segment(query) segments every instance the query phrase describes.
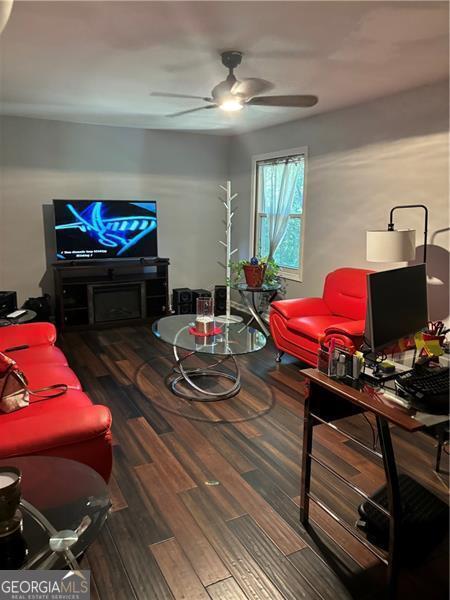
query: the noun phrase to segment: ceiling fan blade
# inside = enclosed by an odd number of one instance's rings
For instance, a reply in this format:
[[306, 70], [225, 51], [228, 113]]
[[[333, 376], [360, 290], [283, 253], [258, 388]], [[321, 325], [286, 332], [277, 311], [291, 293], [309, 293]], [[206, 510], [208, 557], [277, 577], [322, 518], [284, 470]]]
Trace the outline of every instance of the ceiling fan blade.
[[199, 96], [182, 94], [173, 93], [157, 92], [151, 92], [150, 94], [151, 96], [160, 97], [170, 97], [177, 98], [194, 99], [203, 100], [211, 102], [211, 98], [207, 98]]
[[285, 96], [258, 96], [253, 98], [248, 101], [248, 104], [253, 105], [283, 107], [311, 107], [318, 103], [318, 97], [313, 95], [287, 95]]
[[167, 115], [165, 116], [170, 117], [176, 117], [190, 113], [196, 112], [201, 110], [208, 109], [217, 108], [217, 106], [215, 105], [208, 105], [206, 106], [199, 107], [192, 109], [190, 109]]
[[227, 79], [221, 82], [214, 87], [211, 92], [211, 96], [213, 99], [213, 101], [218, 101], [221, 97], [225, 96], [229, 96], [230, 93], [233, 87], [237, 82], [234, 76], [230, 75]]
[[250, 98], [258, 95], [264, 92], [266, 92], [274, 88], [274, 85], [270, 82], [263, 79], [257, 78], [247, 78], [242, 80], [235, 83], [231, 90], [231, 94], [238, 95], [244, 98]]

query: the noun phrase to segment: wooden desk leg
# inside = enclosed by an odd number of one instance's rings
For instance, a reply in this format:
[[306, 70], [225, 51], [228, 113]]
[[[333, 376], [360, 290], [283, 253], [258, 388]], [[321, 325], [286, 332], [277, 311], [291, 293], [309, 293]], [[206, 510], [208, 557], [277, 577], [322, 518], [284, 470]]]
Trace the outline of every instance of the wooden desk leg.
[[313, 420], [310, 414], [311, 398], [314, 386], [311, 383], [307, 397], [305, 399], [304, 411], [303, 430], [302, 468], [301, 477], [300, 504], [300, 520], [302, 524], [306, 526], [308, 524], [309, 514], [309, 506], [310, 498], [309, 498], [311, 474], [311, 463], [312, 461], [310, 456], [312, 449]]
[[384, 418], [377, 416], [376, 420], [383, 460], [384, 469], [387, 483], [387, 492], [388, 496], [390, 517], [389, 522], [389, 553], [388, 576], [388, 590], [389, 598], [394, 598], [397, 590], [399, 567], [400, 532], [401, 520], [401, 498], [397, 471], [394, 452], [388, 423]]

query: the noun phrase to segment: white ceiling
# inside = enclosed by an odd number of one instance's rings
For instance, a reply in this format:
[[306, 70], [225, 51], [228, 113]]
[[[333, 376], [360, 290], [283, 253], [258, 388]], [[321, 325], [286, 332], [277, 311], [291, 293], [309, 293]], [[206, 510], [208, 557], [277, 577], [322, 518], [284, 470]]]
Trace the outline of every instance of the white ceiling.
[[[428, 1], [366, 1], [315, 1], [237, 1], [157, 2], [149, 1], [71, 2], [16, 1], [9, 21], [0, 39], [1, 65], [0, 101], [3, 114], [135, 127], [201, 131], [212, 133], [251, 130], [338, 108], [443, 79], [448, 77], [448, 3]], [[319, 105], [308, 109], [247, 107], [239, 113], [226, 114], [219, 110], [202, 111], [176, 118], [168, 118], [166, 114], [203, 105], [201, 101], [185, 99], [164, 99], [150, 96], [150, 92], [161, 91], [205, 96], [227, 74], [220, 62], [219, 52], [228, 49], [244, 51], [244, 61], [235, 74], [239, 77], [262, 77], [276, 84], [272, 94], [311, 93], [319, 96]]]

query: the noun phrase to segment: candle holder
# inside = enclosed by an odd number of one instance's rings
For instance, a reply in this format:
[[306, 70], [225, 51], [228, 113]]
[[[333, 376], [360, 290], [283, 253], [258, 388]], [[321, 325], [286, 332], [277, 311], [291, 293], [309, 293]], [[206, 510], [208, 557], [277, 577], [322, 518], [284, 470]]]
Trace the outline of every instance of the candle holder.
[[8, 536], [14, 533], [22, 527], [22, 515], [19, 509], [21, 497], [21, 471], [14, 467], [6, 466], [0, 468], [0, 538]]
[[196, 301], [196, 315], [195, 328], [197, 333], [207, 336], [212, 335], [215, 329], [214, 306], [214, 299], [211, 297], [198, 297]]

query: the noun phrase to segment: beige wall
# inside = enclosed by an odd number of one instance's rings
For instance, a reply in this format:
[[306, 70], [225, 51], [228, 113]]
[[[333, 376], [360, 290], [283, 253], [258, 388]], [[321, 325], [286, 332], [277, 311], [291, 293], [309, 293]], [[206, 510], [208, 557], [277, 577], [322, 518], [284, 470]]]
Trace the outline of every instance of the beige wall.
[[[233, 138], [230, 147], [230, 171], [234, 189], [239, 193], [239, 209], [235, 230], [235, 241], [243, 258], [250, 254], [249, 243], [251, 191], [251, 159], [253, 155], [308, 145], [307, 185], [303, 281], [288, 283], [288, 297], [321, 295], [325, 274], [338, 267], [391, 268], [397, 265], [381, 265], [365, 262], [365, 229], [386, 228], [390, 208], [396, 204], [424, 203], [430, 208], [430, 221], [428, 273], [446, 284], [429, 286], [429, 303], [432, 316], [442, 318], [448, 317], [448, 230], [449, 224], [448, 201], [448, 81], [357, 106], [257, 131]], [[422, 211], [400, 211], [395, 224], [417, 229], [417, 245], [422, 243]]]
[[[325, 274], [342, 265], [378, 268], [390, 267], [365, 262], [365, 229], [386, 227], [389, 209], [395, 204], [424, 203], [430, 208], [429, 274], [445, 284], [429, 286], [431, 316], [442, 318], [448, 316], [448, 83], [444, 82], [349, 108], [231, 138], [225, 137], [73, 124], [52, 121], [7, 117], [1, 118], [0, 229], [0, 289], [17, 289], [21, 300], [41, 293], [40, 286], [51, 290], [51, 279], [46, 271], [46, 247], [43, 208], [54, 198], [76, 198], [157, 199], [159, 215], [159, 254], [171, 258], [171, 287], [208, 287], [223, 280], [223, 274], [216, 261], [223, 256], [216, 242], [222, 234], [223, 207], [218, 200], [218, 186], [229, 175], [239, 196], [234, 229], [234, 245], [238, 245], [242, 258], [250, 254], [251, 155], [303, 146], [309, 147], [303, 282], [288, 284], [288, 297], [320, 295]], [[397, 218], [398, 226], [417, 228], [417, 243], [421, 244], [422, 216], [420, 211], [402, 211]]]
[[40, 282], [46, 290], [52, 290], [51, 273], [46, 273], [45, 230], [51, 236], [51, 226], [44, 227], [43, 206], [51, 204], [53, 198], [149, 199], [158, 201], [159, 227], [158, 239], [160, 256], [171, 258], [170, 287], [205, 287], [224, 282], [223, 270], [216, 264], [223, 254], [216, 242], [222, 232], [223, 205], [218, 201], [218, 185], [223, 184], [226, 178], [228, 140], [223, 137], [75, 124], [44, 120], [4, 117], [1, 121], [0, 225], [0, 289], [17, 290], [21, 301], [32, 295], [41, 295]]

